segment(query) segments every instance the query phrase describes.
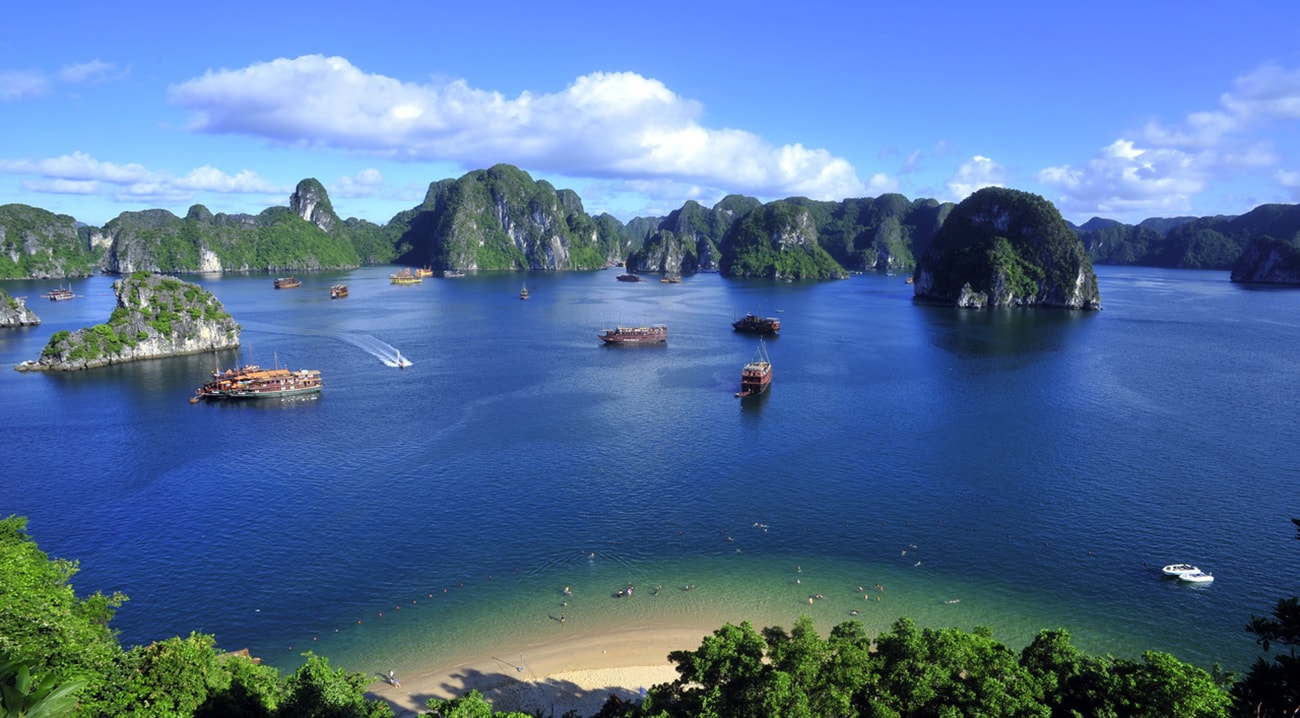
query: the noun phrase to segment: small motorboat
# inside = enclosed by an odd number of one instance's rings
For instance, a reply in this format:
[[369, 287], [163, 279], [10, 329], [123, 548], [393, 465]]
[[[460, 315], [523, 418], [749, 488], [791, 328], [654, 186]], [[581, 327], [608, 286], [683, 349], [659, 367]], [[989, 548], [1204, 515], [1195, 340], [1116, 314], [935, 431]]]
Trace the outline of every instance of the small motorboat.
[[1197, 570], [1196, 571], [1186, 572], [1178, 575], [1178, 580], [1196, 583], [1208, 583], [1214, 580], [1214, 575]]
[[1199, 569], [1194, 565], [1182, 563], [1168, 565], [1163, 567], [1162, 571], [1165, 575], [1179, 577], [1185, 574], [1194, 573], [1200, 573]]

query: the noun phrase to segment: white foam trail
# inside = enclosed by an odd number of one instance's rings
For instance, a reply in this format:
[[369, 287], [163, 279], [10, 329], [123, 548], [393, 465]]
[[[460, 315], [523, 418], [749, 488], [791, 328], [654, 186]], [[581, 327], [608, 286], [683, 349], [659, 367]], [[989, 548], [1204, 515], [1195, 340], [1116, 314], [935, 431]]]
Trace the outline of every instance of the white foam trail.
[[412, 365], [412, 362], [401, 354], [400, 350], [385, 342], [369, 335], [345, 335], [340, 337], [344, 341], [357, 347], [376, 357], [388, 367], [401, 368]]

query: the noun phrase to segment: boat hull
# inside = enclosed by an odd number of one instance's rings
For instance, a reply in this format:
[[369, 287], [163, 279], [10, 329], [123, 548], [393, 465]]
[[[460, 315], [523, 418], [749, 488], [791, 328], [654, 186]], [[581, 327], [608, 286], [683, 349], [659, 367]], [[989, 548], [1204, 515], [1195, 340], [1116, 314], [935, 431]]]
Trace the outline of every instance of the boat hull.
[[597, 336], [608, 345], [641, 344], [660, 344], [665, 343], [668, 337], [668, 329], [666, 325], [657, 325], [648, 327], [619, 327], [607, 330]]

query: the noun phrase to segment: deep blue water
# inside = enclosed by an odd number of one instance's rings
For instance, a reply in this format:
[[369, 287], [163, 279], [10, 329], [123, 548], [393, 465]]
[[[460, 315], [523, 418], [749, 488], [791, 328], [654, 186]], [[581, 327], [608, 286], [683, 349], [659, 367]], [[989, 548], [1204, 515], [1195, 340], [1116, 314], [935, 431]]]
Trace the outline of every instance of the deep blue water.
[[[678, 285], [616, 283], [613, 272], [474, 276], [396, 288], [379, 267], [305, 277], [301, 289], [275, 291], [269, 277], [190, 277], [213, 291], [244, 327], [241, 351], [147, 362], [74, 374], [0, 373], [0, 419], [6, 427], [0, 514], [28, 515], [30, 532], [50, 555], [80, 560], [77, 591], [122, 591], [130, 597], [114, 622], [127, 645], [200, 630], [288, 667], [310, 648], [355, 671], [453, 661], [572, 632], [628, 625], [789, 624], [807, 612], [825, 633], [855, 608], [874, 633], [904, 614], [932, 626], [991, 626], [1000, 640], [1022, 646], [1041, 628], [1066, 627], [1084, 650], [1132, 657], [1153, 648], [1201, 665], [1245, 669], [1258, 651], [1243, 625], [1296, 592], [1300, 552], [1289, 518], [1300, 514], [1297, 360], [1300, 352], [1300, 292], [1234, 287], [1225, 273], [1099, 267], [1103, 312], [1014, 311], [970, 312], [916, 305], [902, 277], [870, 275], [826, 283], [776, 283], [697, 274]], [[249, 361], [322, 370], [327, 387], [315, 401], [189, 405], [188, 398], [217, 361], [226, 366]], [[0, 366], [36, 357], [52, 332], [106, 321], [113, 307], [110, 276], [73, 282], [80, 299], [46, 303], [41, 282], [5, 282], [10, 294], [28, 295], [43, 325], [0, 331]], [[758, 341], [729, 327], [745, 311], [782, 317], [783, 331], [766, 347], [776, 369], [770, 394], [741, 402], [732, 395]], [[602, 326], [668, 322], [666, 347], [604, 347], [595, 336]], [[1160, 577], [1158, 566], [1184, 560], [1216, 574], [1212, 586], [1190, 586]], [[394, 370], [366, 348], [397, 347], [414, 365]], [[352, 296], [331, 301], [327, 287], [344, 279]], [[630, 582], [639, 588], [630, 601], [608, 596]], [[525, 278], [533, 298], [517, 299]]]

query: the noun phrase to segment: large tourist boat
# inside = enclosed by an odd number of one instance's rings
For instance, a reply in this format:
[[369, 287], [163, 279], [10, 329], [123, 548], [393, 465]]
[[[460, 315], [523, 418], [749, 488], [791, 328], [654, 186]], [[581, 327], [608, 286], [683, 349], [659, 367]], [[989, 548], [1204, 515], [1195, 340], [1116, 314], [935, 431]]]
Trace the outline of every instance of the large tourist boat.
[[331, 285], [330, 292], [330, 297], [334, 299], [347, 297], [349, 293], [348, 286], [344, 284]]
[[736, 397], [744, 397], [761, 394], [769, 389], [772, 378], [772, 365], [766, 353], [764, 345], [761, 340], [755, 358], [742, 367], [741, 391], [736, 393]]
[[775, 335], [779, 332], [781, 325], [780, 319], [775, 317], [760, 317], [748, 312], [744, 317], [732, 323], [735, 331], [765, 335]]
[[422, 283], [423, 277], [415, 273], [409, 268], [404, 268], [389, 276], [391, 283], [397, 285], [406, 285]]
[[274, 279], [274, 287], [277, 289], [283, 289], [296, 288], [301, 286], [301, 281], [293, 277], [282, 277]]
[[520, 300], [528, 300], [530, 296], [529, 291], [525, 285], [521, 288], [520, 295]]
[[415, 275], [422, 278], [427, 277], [432, 277], [435, 271], [430, 267], [427, 266], [423, 268], [419, 268], [415, 270]]
[[71, 289], [61, 287], [56, 289], [51, 290], [44, 295], [51, 301], [64, 301], [73, 299], [75, 296]]
[[264, 369], [256, 365], [246, 365], [240, 368], [214, 371], [211, 380], [196, 390], [194, 401], [201, 399], [270, 399], [291, 397], [319, 392], [323, 384], [320, 371], [306, 369], [295, 371], [280, 368]]
[[607, 344], [648, 344], [665, 343], [668, 336], [668, 325], [660, 324], [641, 327], [617, 327], [613, 329], [607, 329], [597, 336]]
[[642, 281], [641, 277], [635, 274], [629, 273], [624, 274], [620, 274], [615, 278], [619, 281], [628, 282], [638, 282]]

